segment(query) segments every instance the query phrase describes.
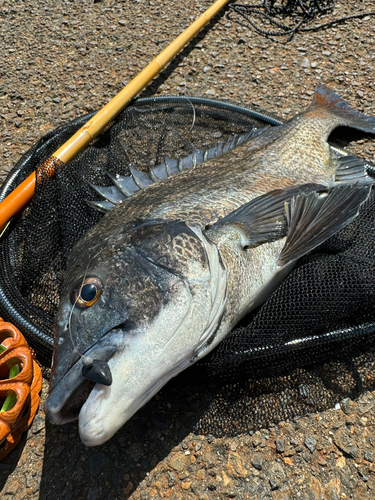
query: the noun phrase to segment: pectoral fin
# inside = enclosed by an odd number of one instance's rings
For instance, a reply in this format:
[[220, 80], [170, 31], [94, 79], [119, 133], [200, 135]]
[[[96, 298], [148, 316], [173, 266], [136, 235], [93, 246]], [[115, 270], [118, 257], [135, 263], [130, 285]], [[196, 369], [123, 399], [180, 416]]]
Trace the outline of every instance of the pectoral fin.
[[311, 193], [328, 191], [326, 187], [316, 184], [307, 184], [293, 187], [274, 190], [261, 196], [242, 206], [214, 224], [211, 229], [214, 230], [225, 225], [235, 225], [241, 232], [244, 247], [252, 247], [277, 240], [287, 236], [288, 232], [288, 222], [285, 204], [290, 202], [293, 197], [297, 197], [304, 193]]
[[331, 189], [327, 195], [321, 195], [317, 193], [312, 193], [294, 198], [286, 205], [286, 209], [288, 229], [288, 236], [277, 263], [282, 267], [296, 260], [312, 250], [350, 223], [357, 215], [361, 204], [366, 200], [371, 190], [371, 186], [363, 185], [341, 185]]
[[283, 267], [305, 255], [347, 225], [357, 216], [360, 206], [367, 198], [371, 189], [371, 185], [361, 184], [349, 185], [345, 184], [334, 187], [328, 192], [326, 187], [314, 183], [289, 188], [275, 190], [265, 194], [240, 207], [213, 225], [209, 230], [223, 229], [225, 225], [237, 227], [241, 234], [241, 241], [245, 249], [274, 241], [286, 237], [286, 241], [278, 260], [278, 266]]

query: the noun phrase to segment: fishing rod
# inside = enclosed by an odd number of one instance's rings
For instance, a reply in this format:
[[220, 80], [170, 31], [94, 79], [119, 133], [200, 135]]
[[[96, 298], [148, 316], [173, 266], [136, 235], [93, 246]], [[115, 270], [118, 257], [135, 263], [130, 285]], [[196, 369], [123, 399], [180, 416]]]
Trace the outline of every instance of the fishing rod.
[[[54, 177], [57, 168], [61, 168], [72, 160], [92, 142], [130, 102], [133, 98], [141, 92], [153, 78], [159, 74], [167, 65], [219, 11], [227, 4], [229, 0], [217, 0], [194, 22], [169, 45], [108, 103], [88, 121], [50, 157], [37, 169], [38, 173], [43, 172], [49, 177]], [[25, 180], [0, 203], [0, 228], [4, 227], [10, 219], [25, 207], [31, 200], [35, 191], [36, 177], [36, 172], [34, 172]]]

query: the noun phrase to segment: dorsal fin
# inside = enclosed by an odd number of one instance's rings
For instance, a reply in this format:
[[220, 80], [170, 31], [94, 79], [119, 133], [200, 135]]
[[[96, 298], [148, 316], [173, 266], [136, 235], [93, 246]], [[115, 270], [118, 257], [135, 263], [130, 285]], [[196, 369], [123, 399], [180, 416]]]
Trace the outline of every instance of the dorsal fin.
[[121, 191], [115, 185], [107, 187], [93, 185], [95, 184], [88, 183], [90, 187], [96, 191], [103, 199], [109, 201], [112, 205], [112, 206], [124, 200], [127, 196]]
[[123, 176], [116, 174], [117, 175], [112, 175], [108, 173], [107, 174], [113, 183], [118, 189], [121, 192], [126, 196], [128, 197], [132, 196], [135, 192], [139, 191], [139, 188], [135, 182], [132, 176]]
[[136, 169], [130, 165], [129, 168], [130, 171], [132, 176], [135, 183], [138, 187], [140, 189], [146, 188], [147, 187], [153, 183], [153, 181], [149, 174], [146, 172], [140, 171]]
[[102, 212], [108, 211], [116, 204], [131, 196], [135, 193], [158, 181], [177, 174], [185, 170], [188, 170], [206, 161], [217, 157], [250, 139], [257, 136], [269, 127], [268, 126], [260, 129], [253, 129], [243, 134], [236, 134], [224, 143], [220, 143], [212, 147], [205, 150], [201, 150], [194, 148], [192, 153], [184, 157], [173, 159], [165, 155], [164, 162], [152, 168], [148, 173], [138, 170], [129, 165], [131, 176], [126, 176], [107, 174], [110, 178], [114, 185], [109, 187], [98, 186], [91, 184], [89, 185], [107, 202], [101, 201], [88, 203], [93, 207]]

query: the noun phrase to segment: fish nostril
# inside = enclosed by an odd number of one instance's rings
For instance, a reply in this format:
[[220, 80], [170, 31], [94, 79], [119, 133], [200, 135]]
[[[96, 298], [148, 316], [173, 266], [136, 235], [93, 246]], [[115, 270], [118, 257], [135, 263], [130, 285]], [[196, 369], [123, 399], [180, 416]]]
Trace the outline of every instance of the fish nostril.
[[82, 360], [83, 365], [82, 370], [82, 374], [85, 378], [94, 382], [109, 386], [112, 384], [112, 375], [108, 363], [103, 360], [93, 359], [90, 357], [84, 357]]

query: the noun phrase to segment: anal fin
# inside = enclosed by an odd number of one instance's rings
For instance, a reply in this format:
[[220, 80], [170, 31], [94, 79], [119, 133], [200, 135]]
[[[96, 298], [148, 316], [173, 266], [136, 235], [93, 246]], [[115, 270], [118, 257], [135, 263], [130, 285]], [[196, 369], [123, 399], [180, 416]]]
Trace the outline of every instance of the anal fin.
[[363, 185], [369, 185], [374, 183], [374, 181], [367, 173], [367, 167], [368, 165], [366, 161], [354, 156], [345, 156], [338, 159], [337, 163], [335, 181], [339, 184], [353, 184], [357, 183]]

